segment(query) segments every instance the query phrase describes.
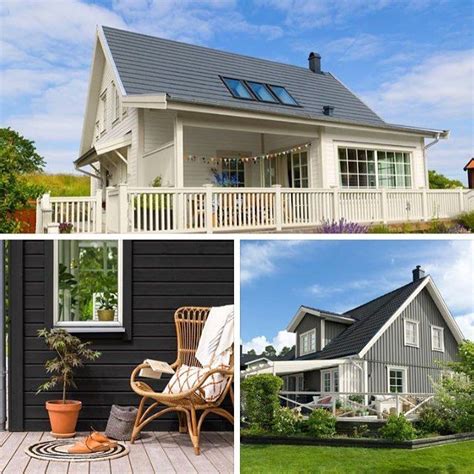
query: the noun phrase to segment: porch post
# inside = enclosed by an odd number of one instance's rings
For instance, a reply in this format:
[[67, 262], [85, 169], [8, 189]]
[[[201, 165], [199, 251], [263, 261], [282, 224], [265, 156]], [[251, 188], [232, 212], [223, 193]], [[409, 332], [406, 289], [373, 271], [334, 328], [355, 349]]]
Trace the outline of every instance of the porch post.
[[282, 230], [282, 225], [283, 217], [282, 219], [283, 211], [282, 207], [281, 190], [281, 186], [280, 184], [276, 184], [271, 186], [274, 188], [275, 194], [275, 224], [277, 232]]
[[427, 191], [425, 187], [422, 191], [422, 207], [423, 217], [422, 215], [423, 221], [427, 221], [428, 219], [428, 208], [427, 195]]
[[180, 188], [184, 187], [184, 164], [183, 131], [183, 124], [181, 119], [177, 116], [174, 123], [174, 149], [175, 167], [174, 165], [175, 173], [175, 187]]
[[39, 232], [44, 233], [52, 221], [52, 212], [53, 212], [49, 193], [45, 193], [42, 197], [40, 201], [42, 218], [41, 217], [42, 228]]
[[119, 184], [118, 187], [119, 193], [118, 200], [119, 198], [118, 207], [118, 219], [119, 233], [127, 233], [129, 229], [128, 220], [129, 213], [128, 204], [128, 184]]
[[102, 190], [98, 189], [96, 192], [95, 214], [95, 232], [100, 233], [102, 232]]
[[460, 213], [464, 212], [464, 191], [461, 187], [459, 190], [459, 205]]
[[205, 201], [204, 216], [205, 222], [204, 220], [205, 229], [207, 233], [213, 233], [213, 215], [212, 196], [212, 192], [213, 184], [204, 184], [203, 186], [205, 189]]

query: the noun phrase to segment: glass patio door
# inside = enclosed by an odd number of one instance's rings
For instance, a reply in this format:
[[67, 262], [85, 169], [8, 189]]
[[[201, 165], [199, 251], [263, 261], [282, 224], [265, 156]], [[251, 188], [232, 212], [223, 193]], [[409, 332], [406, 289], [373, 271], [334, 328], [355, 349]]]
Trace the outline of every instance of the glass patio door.
[[307, 151], [302, 151], [300, 152], [294, 152], [289, 155], [288, 164], [288, 176], [289, 182], [291, 187], [296, 188], [309, 188], [309, 174], [308, 159], [308, 155]]

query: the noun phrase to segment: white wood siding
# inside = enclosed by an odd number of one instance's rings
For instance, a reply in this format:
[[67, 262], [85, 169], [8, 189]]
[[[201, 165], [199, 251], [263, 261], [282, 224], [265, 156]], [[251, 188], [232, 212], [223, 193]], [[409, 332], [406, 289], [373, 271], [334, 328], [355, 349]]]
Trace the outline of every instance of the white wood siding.
[[323, 161], [322, 180], [323, 178], [322, 187], [327, 188], [335, 186], [339, 187], [339, 166], [337, 152], [337, 146], [347, 146], [375, 148], [386, 150], [397, 150], [410, 152], [412, 159], [412, 185], [413, 189], [417, 189], [425, 187], [426, 180], [423, 150], [423, 140], [418, 137], [414, 137], [391, 134], [374, 130], [373, 132], [362, 132], [325, 127], [321, 135], [321, 145]]

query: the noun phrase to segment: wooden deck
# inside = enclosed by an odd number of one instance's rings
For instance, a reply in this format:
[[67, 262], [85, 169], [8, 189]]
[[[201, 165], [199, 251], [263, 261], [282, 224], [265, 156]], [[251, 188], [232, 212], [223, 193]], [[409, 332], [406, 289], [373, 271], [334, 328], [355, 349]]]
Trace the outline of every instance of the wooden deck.
[[130, 451], [128, 455], [111, 461], [98, 461], [89, 463], [75, 462], [70, 463], [41, 461], [30, 457], [23, 452], [25, 447], [38, 441], [50, 439], [49, 433], [37, 432], [0, 432], [0, 473], [25, 473], [98, 474], [117, 473], [121, 474], [176, 473], [233, 473], [233, 432], [202, 432], [201, 437], [201, 456], [196, 456], [193, 451], [192, 445], [187, 435], [172, 432], [148, 432], [143, 434], [142, 438], [133, 445], [129, 444]]

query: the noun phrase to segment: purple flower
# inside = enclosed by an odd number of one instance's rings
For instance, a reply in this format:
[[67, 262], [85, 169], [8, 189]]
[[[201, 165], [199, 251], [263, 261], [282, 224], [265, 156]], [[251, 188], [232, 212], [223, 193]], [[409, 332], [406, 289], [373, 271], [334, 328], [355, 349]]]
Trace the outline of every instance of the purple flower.
[[321, 233], [336, 234], [349, 233], [347, 234], [362, 233], [368, 233], [368, 226], [363, 225], [356, 223], [346, 221], [343, 217], [339, 221], [329, 220], [324, 220], [321, 225], [316, 229]]
[[69, 234], [72, 232], [73, 228], [73, 224], [65, 222], [59, 224], [59, 233], [64, 234]]

